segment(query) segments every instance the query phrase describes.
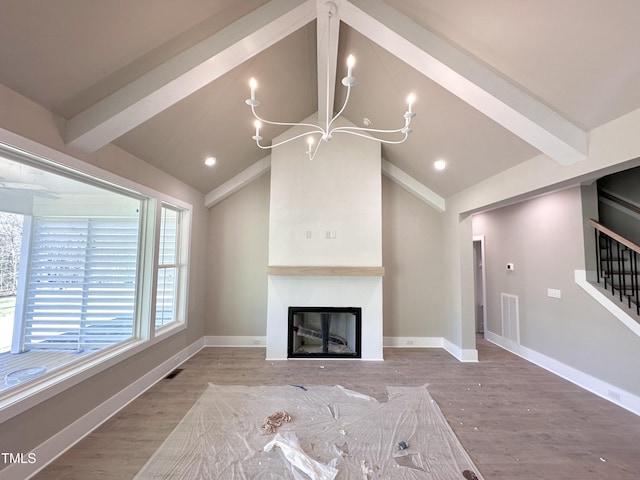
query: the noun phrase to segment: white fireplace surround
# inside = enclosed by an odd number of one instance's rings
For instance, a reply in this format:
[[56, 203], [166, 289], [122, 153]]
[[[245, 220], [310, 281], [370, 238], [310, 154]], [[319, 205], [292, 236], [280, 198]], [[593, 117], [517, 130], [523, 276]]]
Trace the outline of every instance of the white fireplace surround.
[[[382, 257], [382, 204], [381, 149], [378, 142], [351, 135], [337, 136], [322, 146], [314, 160], [310, 161], [305, 154], [306, 145], [304, 137], [272, 149], [269, 221], [269, 261], [267, 305], [266, 356], [268, 360], [287, 360], [288, 326], [288, 307], [358, 307], [362, 309], [361, 334], [361, 360], [383, 360]], [[273, 142], [299, 134], [300, 127], [294, 127]], [[337, 124], [348, 124], [345, 119], [339, 118]]]
[[268, 312], [266, 356], [267, 360], [287, 360], [288, 309], [290, 306], [303, 307], [357, 307], [362, 308], [361, 360], [383, 360], [382, 289], [382, 276], [303, 276], [269, 275], [268, 286]]

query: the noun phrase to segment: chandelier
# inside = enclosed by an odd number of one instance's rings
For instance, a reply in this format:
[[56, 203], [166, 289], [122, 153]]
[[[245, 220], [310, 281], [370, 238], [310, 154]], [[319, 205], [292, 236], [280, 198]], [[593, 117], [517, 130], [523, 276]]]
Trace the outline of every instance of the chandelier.
[[[415, 99], [412, 93], [407, 98], [407, 111], [403, 114], [404, 122], [400, 128], [392, 129], [376, 129], [365, 127], [337, 126], [333, 125], [336, 120], [345, 110], [349, 100], [352, 87], [356, 85], [357, 81], [353, 74], [353, 68], [356, 60], [352, 54], [347, 59], [347, 74], [342, 80], [342, 84], [346, 89], [345, 99], [341, 109], [332, 117], [329, 104], [327, 101], [326, 122], [325, 126], [308, 123], [298, 123], [270, 121], [262, 118], [255, 112], [260, 103], [256, 98], [257, 81], [252, 77], [249, 83], [250, 87], [250, 98], [244, 101], [249, 106], [254, 117], [255, 134], [251, 137], [261, 149], [271, 149], [306, 136], [308, 145], [306, 153], [310, 160], [314, 159], [322, 141], [327, 142], [331, 140], [334, 134], [339, 133], [354, 135], [387, 144], [400, 144], [407, 140], [408, 136], [411, 131], [410, 126], [411, 121], [415, 114], [412, 110], [412, 106]], [[271, 145], [262, 145], [260, 131], [262, 124], [293, 127], [297, 126], [308, 127], [305, 132]], [[327, 23], [327, 38], [330, 42], [330, 23], [336, 11], [336, 6], [331, 2], [327, 2], [327, 11], [329, 19]], [[327, 91], [328, 93], [331, 80], [330, 75], [330, 55], [327, 55]], [[397, 135], [396, 140], [389, 140], [377, 137], [377, 134]], [[366, 125], [368, 120], [364, 119]]]

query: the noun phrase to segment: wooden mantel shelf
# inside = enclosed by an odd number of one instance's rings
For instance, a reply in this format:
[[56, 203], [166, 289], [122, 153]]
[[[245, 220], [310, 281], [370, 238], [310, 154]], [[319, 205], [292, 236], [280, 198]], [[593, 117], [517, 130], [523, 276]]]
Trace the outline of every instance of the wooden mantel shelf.
[[384, 276], [385, 271], [384, 267], [358, 266], [269, 266], [266, 271], [270, 275], [295, 276]]

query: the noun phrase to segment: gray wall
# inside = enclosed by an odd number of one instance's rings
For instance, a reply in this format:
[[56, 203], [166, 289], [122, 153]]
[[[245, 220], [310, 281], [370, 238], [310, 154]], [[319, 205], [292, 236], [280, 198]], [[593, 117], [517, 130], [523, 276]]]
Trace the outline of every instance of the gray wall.
[[444, 337], [444, 323], [442, 281], [443, 268], [442, 257], [442, 215], [391, 181], [387, 177], [383, 177], [382, 189], [383, 211], [383, 265], [385, 269], [383, 288], [383, 307], [384, 315], [383, 332], [385, 337]]
[[270, 174], [265, 174], [218, 204], [209, 209], [208, 224], [208, 245], [207, 316], [206, 335], [225, 336], [264, 336], [266, 332], [268, 244]]
[[[485, 235], [487, 304], [488, 319], [486, 329], [498, 335], [502, 335], [500, 293], [507, 293], [519, 296], [520, 330], [521, 345], [636, 395], [640, 394], [640, 383], [637, 376], [637, 366], [640, 362], [640, 339], [610, 314], [574, 282], [574, 271], [584, 269], [583, 219], [581, 187], [574, 187], [485, 213], [474, 215], [473, 220], [473, 235]], [[547, 296], [547, 288], [561, 289], [562, 299], [555, 299]], [[505, 265], [510, 262], [515, 263], [515, 271], [508, 272]]]
[[[218, 336], [265, 335], [266, 315], [269, 197], [269, 176], [268, 173], [210, 209], [208, 246], [209, 254], [207, 289], [208, 293], [206, 334]], [[441, 258], [441, 214], [383, 176], [382, 188], [383, 222], [383, 264], [385, 268], [383, 305], [384, 309], [384, 335], [402, 337], [443, 336], [443, 302], [441, 288], [442, 263]]]

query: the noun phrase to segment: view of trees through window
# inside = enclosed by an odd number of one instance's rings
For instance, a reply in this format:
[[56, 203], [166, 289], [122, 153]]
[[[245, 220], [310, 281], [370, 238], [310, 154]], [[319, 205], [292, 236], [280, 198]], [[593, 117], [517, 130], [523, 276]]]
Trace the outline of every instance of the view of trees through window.
[[15, 304], [18, 282], [18, 271], [22, 237], [23, 215], [0, 212], [0, 353], [10, 350], [13, 331]]

